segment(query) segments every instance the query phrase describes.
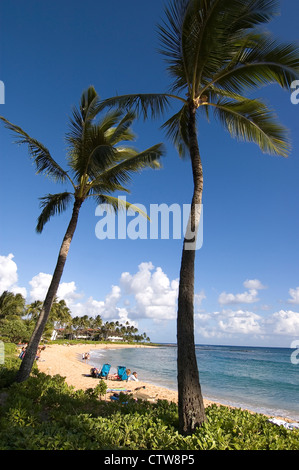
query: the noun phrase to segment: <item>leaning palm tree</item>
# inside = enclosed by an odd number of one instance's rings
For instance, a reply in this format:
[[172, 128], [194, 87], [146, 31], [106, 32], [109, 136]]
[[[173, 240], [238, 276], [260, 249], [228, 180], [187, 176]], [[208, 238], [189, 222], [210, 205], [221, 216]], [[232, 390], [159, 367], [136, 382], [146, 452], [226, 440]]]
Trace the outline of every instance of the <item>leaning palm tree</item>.
[[165, 20], [159, 25], [160, 51], [165, 57], [171, 80], [170, 91], [160, 94], [134, 94], [113, 97], [103, 101], [102, 106], [118, 106], [136, 111], [145, 117], [159, 117], [169, 111], [170, 105], [175, 103], [179, 105], [172, 116], [162, 126], [177, 148], [181, 157], [185, 154], [190, 156], [194, 185], [188, 230], [185, 237], [181, 263], [178, 301], [177, 338], [178, 354], [177, 361], [180, 431], [188, 434], [205, 421], [205, 415], [195, 353], [194, 334], [194, 268], [196, 243], [203, 189], [203, 173], [197, 134], [198, 119], [214, 117], [237, 139], [258, 144], [262, 151], [286, 157], [290, 149], [286, 131], [278, 122], [272, 110], [262, 100], [248, 97], [248, 92], [257, 90], [270, 83], [278, 83], [282, 88], [289, 89], [292, 81], [298, 77], [299, 63], [298, 48], [294, 45], [280, 43], [261, 27], [277, 13], [277, 0], [171, 0], [165, 11]]
[[80, 108], [74, 108], [72, 117], [70, 121], [70, 129], [66, 137], [68, 145], [68, 171], [64, 170], [52, 157], [48, 149], [42, 144], [27, 134], [24, 130], [1, 117], [6, 127], [16, 135], [18, 143], [28, 144], [29, 152], [35, 163], [38, 173], [43, 173], [57, 181], [70, 183], [71, 191], [54, 194], [49, 194], [41, 198], [42, 212], [38, 218], [36, 230], [40, 233], [46, 224], [53, 215], [63, 212], [73, 200], [73, 206], [71, 218], [61, 245], [54, 273], [24, 359], [18, 372], [16, 380], [20, 382], [28, 378], [33, 364], [38, 346], [50, 313], [51, 308], [57, 292], [71, 243], [77, 224], [80, 208], [85, 201], [92, 198], [99, 204], [106, 204], [115, 210], [132, 208], [137, 211], [139, 209], [127, 202], [111, 195], [116, 191], [127, 191], [125, 186], [130, 180], [132, 173], [139, 171], [147, 167], [159, 168], [159, 159], [163, 153], [162, 145], [158, 144], [142, 152], [136, 150], [124, 144], [135, 139], [130, 127], [134, 118], [133, 112], [125, 113], [119, 110], [107, 112], [103, 117], [99, 116], [99, 103], [100, 99], [93, 87], [91, 87], [82, 94]]

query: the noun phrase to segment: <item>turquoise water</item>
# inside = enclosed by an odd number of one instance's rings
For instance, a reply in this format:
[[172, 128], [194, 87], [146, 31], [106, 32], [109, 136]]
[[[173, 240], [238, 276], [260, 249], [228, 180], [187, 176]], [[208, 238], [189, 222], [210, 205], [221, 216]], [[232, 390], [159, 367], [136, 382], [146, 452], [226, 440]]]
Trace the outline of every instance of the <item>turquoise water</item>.
[[[299, 365], [291, 363], [291, 355], [293, 350], [286, 348], [269, 348], [225, 346], [205, 346], [197, 345], [196, 352], [203, 397], [226, 404], [245, 408], [270, 415], [286, 417], [299, 421]], [[162, 346], [155, 348], [136, 348], [100, 350], [91, 351], [90, 364], [98, 367], [107, 362], [111, 364], [111, 372], [116, 371], [118, 365], [124, 365], [132, 371], [136, 370], [141, 380], [176, 390], [177, 386], [176, 357], [177, 351], [175, 346]]]

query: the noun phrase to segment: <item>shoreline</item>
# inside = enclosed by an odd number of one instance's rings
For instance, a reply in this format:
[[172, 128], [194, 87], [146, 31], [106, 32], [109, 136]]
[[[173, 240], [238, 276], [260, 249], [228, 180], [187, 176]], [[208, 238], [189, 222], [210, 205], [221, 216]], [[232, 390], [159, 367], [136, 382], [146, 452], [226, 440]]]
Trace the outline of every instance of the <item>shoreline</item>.
[[[155, 346], [112, 343], [101, 344], [81, 343], [76, 345], [70, 344], [55, 344], [47, 345], [45, 350], [42, 351], [40, 360], [36, 363], [40, 372], [53, 376], [57, 374], [65, 378], [66, 383], [76, 389], [86, 390], [88, 388], [93, 388], [100, 382], [90, 376], [90, 369], [94, 366], [82, 360], [82, 355], [93, 350], [105, 350], [123, 348], [155, 348]], [[154, 401], [159, 399], [168, 401], [178, 403], [178, 392], [164, 387], [143, 381], [133, 382], [135, 381], [126, 382], [111, 380], [105, 380], [108, 389], [124, 388], [125, 390], [129, 390], [138, 398], [149, 399], [149, 401]], [[203, 398], [205, 408], [213, 404], [230, 408], [235, 408], [234, 406]], [[289, 422], [294, 422], [294, 419], [272, 415], [271, 416]], [[105, 400], [110, 400], [110, 396], [114, 392], [106, 392]], [[142, 387], [142, 390], [138, 391], [138, 396], [134, 394], [134, 390]], [[253, 414], [259, 412], [250, 410], [246, 408], [242, 408]]]
[[[58, 374], [64, 377], [67, 384], [77, 389], [95, 388], [99, 381], [89, 376], [92, 365], [82, 360], [82, 354], [94, 350], [103, 350], [121, 348], [153, 348], [156, 346], [120, 344], [119, 343], [97, 344], [93, 345], [89, 343], [87, 344], [82, 343], [77, 345], [59, 345], [57, 344], [47, 345], [45, 350], [42, 351], [40, 360], [36, 363], [40, 371], [52, 376]], [[178, 403], [178, 395], [177, 391], [143, 381], [133, 382], [135, 381], [125, 382], [110, 380], [105, 381], [108, 389], [124, 388], [133, 391], [140, 387], [145, 387], [139, 394], [141, 399], [147, 396], [151, 399], [158, 399], [170, 401]], [[204, 407], [208, 406], [215, 402], [204, 399]], [[106, 399], [110, 400], [110, 395]], [[108, 391], [106, 395], [111, 394]]]

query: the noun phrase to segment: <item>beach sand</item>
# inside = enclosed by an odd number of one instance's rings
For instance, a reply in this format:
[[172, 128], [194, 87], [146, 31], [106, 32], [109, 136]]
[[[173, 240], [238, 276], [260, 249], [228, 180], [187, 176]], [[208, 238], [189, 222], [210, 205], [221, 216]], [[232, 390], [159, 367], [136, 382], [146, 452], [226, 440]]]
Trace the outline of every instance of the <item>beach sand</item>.
[[[94, 388], [100, 381], [89, 376], [92, 365], [82, 360], [82, 355], [96, 349], [101, 350], [105, 349], [128, 348], [147, 348], [155, 346], [131, 345], [117, 343], [103, 344], [81, 344], [73, 345], [68, 344], [62, 345], [54, 344], [46, 346], [46, 349], [42, 351], [40, 359], [37, 364], [40, 371], [52, 376], [58, 374], [65, 378], [67, 384], [75, 388], [84, 390], [88, 388]], [[105, 380], [108, 389], [124, 388], [131, 390], [134, 397], [146, 399], [165, 400], [178, 403], [178, 396], [177, 392], [163, 387], [140, 381], [136, 382], [132, 381], [127, 382], [111, 380]], [[217, 403], [203, 398], [205, 408], [213, 403], [221, 407], [221, 403]], [[285, 417], [276, 416], [276, 418], [289, 422], [294, 421]], [[113, 393], [107, 392], [104, 398], [108, 401]], [[134, 394], [134, 390], [140, 387], [144, 388]], [[249, 413], [255, 413], [248, 409]], [[232, 408], [232, 406], [224, 405]]]
[[[41, 357], [37, 364], [40, 371], [52, 376], [58, 374], [64, 377], [68, 385], [72, 385], [76, 389], [81, 389], [94, 388], [99, 382], [98, 380], [88, 376], [92, 366], [82, 360], [82, 354], [97, 349], [110, 349], [134, 347], [135, 348], [149, 347], [151, 346], [133, 345], [128, 345], [116, 343], [106, 344], [82, 344], [75, 345], [48, 345], [45, 350], [41, 352]], [[142, 398], [142, 395], [150, 397], [155, 397], [155, 399], [163, 399], [177, 403], [178, 396], [176, 391], [170, 390], [166, 388], [140, 381], [136, 382], [132, 381], [128, 382], [105, 380], [108, 388], [116, 388], [123, 387], [127, 389], [134, 390], [140, 387], [146, 387], [137, 394]], [[207, 406], [212, 402], [204, 399], [204, 405]], [[111, 393], [107, 393], [105, 398], [110, 399]]]

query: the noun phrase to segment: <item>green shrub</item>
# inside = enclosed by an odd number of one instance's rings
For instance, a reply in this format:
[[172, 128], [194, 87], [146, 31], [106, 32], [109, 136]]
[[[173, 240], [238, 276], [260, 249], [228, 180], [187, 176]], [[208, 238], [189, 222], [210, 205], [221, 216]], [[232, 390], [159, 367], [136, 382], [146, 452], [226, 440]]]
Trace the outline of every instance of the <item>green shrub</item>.
[[185, 437], [179, 434], [177, 406], [166, 401], [159, 401], [153, 404], [140, 400], [136, 401], [127, 395], [120, 395], [119, 401], [106, 402], [98, 398], [106, 392], [105, 387], [101, 382], [93, 389], [85, 391], [68, 386], [63, 377], [57, 376], [52, 377], [35, 371], [27, 381], [20, 384], [14, 383], [4, 390], [0, 396], [0, 450], [166, 450], [299, 450], [299, 430], [290, 431], [270, 423], [265, 416], [227, 407], [212, 405], [206, 409], [207, 422], [192, 435]]
[[6, 387], [14, 381], [17, 372], [20, 366], [20, 360], [17, 354], [17, 348], [15, 344], [9, 343], [4, 343], [4, 364], [0, 364], [0, 389]]

